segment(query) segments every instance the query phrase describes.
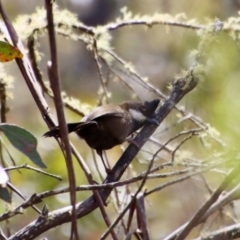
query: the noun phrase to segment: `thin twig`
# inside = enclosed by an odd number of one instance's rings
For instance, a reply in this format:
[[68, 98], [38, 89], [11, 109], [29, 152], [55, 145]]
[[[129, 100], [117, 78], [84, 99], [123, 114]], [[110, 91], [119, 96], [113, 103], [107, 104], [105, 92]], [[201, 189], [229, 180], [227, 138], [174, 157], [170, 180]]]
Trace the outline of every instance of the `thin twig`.
[[189, 234], [193, 227], [195, 227], [199, 221], [200, 221], [203, 216], [211, 206], [218, 198], [220, 195], [235, 178], [239, 175], [240, 169], [240, 164], [238, 164], [226, 177], [220, 185], [215, 191], [209, 199], [201, 206], [197, 212], [188, 223], [177, 237], [176, 240], [181, 240], [185, 239], [188, 234]]
[[[8, 188], [9, 188], [14, 192], [20, 197], [24, 200], [27, 200], [27, 198], [19, 191], [9, 182], [7, 184]], [[32, 205], [31, 207], [38, 213], [41, 214], [41, 212], [36, 206]]]
[[136, 201], [137, 218], [138, 220], [138, 227], [141, 231], [140, 236], [141, 234], [141, 239], [146, 240], [150, 240], [149, 230], [147, 218], [146, 211], [144, 203], [144, 196], [143, 192], [142, 194], [140, 193], [137, 198]]
[[40, 173], [44, 175], [46, 175], [50, 177], [55, 178], [60, 181], [62, 181], [62, 177], [59, 176], [54, 174], [48, 173], [40, 169], [30, 166], [26, 163], [25, 164], [18, 166], [14, 166], [8, 167], [3, 170], [8, 171], [9, 171], [21, 169], [27, 169], [32, 170], [38, 173]]
[[196, 135], [193, 131], [192, 133], [181, 141], [176, 147], [172, 153], [172, 158], [171, 162], [174, 162], [175, 155], [177, 151], [178, 149], [179, 151], [179, 149], [184, 143], [190, 139], [195, 135]]
[[[106, 100], [105, 98], [106, 103], [109, 103], [108, 95], [106, 87], [106, 82], [105, 82], [101, 68], [101, 66], [99, 60], [98, 52], [97, 41], [98, 40], [94, 39], [93, 49], [94, 53], [94, 59], [97, 66], [98, 73], [100, 78], [101, 85], [103, 90], [103, 94], [101, 95], [105, 96]], [[102, 105], [102, 102], [99, 102], [100, 105]]]

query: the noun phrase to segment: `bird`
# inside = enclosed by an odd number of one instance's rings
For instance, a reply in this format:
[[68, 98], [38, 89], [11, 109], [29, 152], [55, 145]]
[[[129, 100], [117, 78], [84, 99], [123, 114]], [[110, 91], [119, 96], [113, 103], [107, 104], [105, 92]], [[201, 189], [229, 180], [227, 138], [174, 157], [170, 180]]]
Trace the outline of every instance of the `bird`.
[[[103, 164], [106, 172], [109, 173], [112, 171], [106, 165], [102, 155], [103, 150], [107, 150], [112, 148], [117, 145], [121, 144], [126, 141], [128, 141], [136, 145], [132, 140], [128, 138], [130, 136], [136, 131], [144, 126], [147, 122], [155, 125], [159, 125], [156, 119], [153, 118], [154, 113], [159, 103], [159, 99], [153, 99], [155, 100], [142, 102], [128, 101], [124, 102], [118, 105], [116, 104], [108, 104], [97, 107], [84, 117], [82, 119], [80, 122], [68, 123], [67, 124], [68, 133], [75, 132], [78, 136], [86, 141], [90, 148], [95, 149], [97, 153], [100, 157]], [[60, 137], [60, 131], [59, 126], [53, 128], [42, 136], [46, 137]]]

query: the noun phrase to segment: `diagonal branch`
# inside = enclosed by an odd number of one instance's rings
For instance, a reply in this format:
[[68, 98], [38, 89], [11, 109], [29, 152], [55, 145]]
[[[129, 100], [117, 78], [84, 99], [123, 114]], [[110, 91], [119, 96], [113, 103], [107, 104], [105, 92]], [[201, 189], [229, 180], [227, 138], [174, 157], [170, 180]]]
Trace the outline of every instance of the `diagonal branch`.
[[[9, 239], [33, 239], [43, 233], [52, 228], [64, 223], [71, 221], [71, 206], [66, 207], [49, 213], [47, 218], [40, 221], [36, 220], [10, 237]], [[186, 94], [196, 87], [198, 80], [194, 75], [193, 70], [188, 73], [186, 77], [178, 79], [173, 83], [173, 87], [171, 92], [169, 96], [165, 101], [162, 106], [158, 109], [155, 115], [156, 120], [160, 123], [162, 122], [174, 107]], [[112, 169], [113, 173], [107, 176], [104, 183], [109, 183], [118, 181], [121, 177], [128, 166], [137, 154], [139, 150], [135, 145], [131, 144], [126, 150]], [[97, 208], [98, 204], [93, 195], [84, 201], [76, 205], [77, 213], [77, 217], [80, 218], [88, 214]], [[134, 140], [139, 147], [142, 147], [144, 144], [157, 128], [153, 125], [146, 125], [139, 133]], [[100, 189], [99, 192], [104, 203], [112, 191], [112, 189]]]

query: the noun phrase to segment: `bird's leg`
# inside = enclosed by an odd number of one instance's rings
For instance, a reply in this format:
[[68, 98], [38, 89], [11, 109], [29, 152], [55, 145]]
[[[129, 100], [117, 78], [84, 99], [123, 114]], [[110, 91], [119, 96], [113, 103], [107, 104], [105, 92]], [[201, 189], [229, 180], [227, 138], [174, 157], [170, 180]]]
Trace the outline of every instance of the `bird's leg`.
[[140, 149], [140, 147], [134, 140], [134, 136], [131, 135], [130, 137], [126, 138], [125, 142], [126, 141], [129, 142], [129, 143], [134, 145], [135, 146], [139, 149]]
[[102, 155], [102, 150], [96, 150], [97, 154], [99, 155], [104, 166], [105, 170], [107, 174], [109, 174], [113, 171], [111, 169], [107, 167]]

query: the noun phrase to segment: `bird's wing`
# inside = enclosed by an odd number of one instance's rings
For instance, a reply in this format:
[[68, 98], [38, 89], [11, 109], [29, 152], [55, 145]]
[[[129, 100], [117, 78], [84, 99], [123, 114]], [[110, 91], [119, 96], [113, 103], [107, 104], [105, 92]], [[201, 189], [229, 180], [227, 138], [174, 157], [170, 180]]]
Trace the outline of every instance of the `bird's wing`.
[[95, 121], [87, 121], [89, 122], [84, 122], [72, 123], [68, 124], [68, 128], [69, 132], [78, 131], [80, 129], [84, 129], [94, 125], [97, 125], [97, 122]]
[[109, 116], [116, 117], [123, 117], [124, 115], [124, 111], [120, 106], [111, 104], [107, 104], [109, 105], [105, 105], [104, 108], [100, 106], [100, 107], [95, 108], [92, 112], [85, 116], [82, 120], [82, 122], [87, 121], [85, 122], [92, 121], [93, 121], [97, 119], [98, 118]]

